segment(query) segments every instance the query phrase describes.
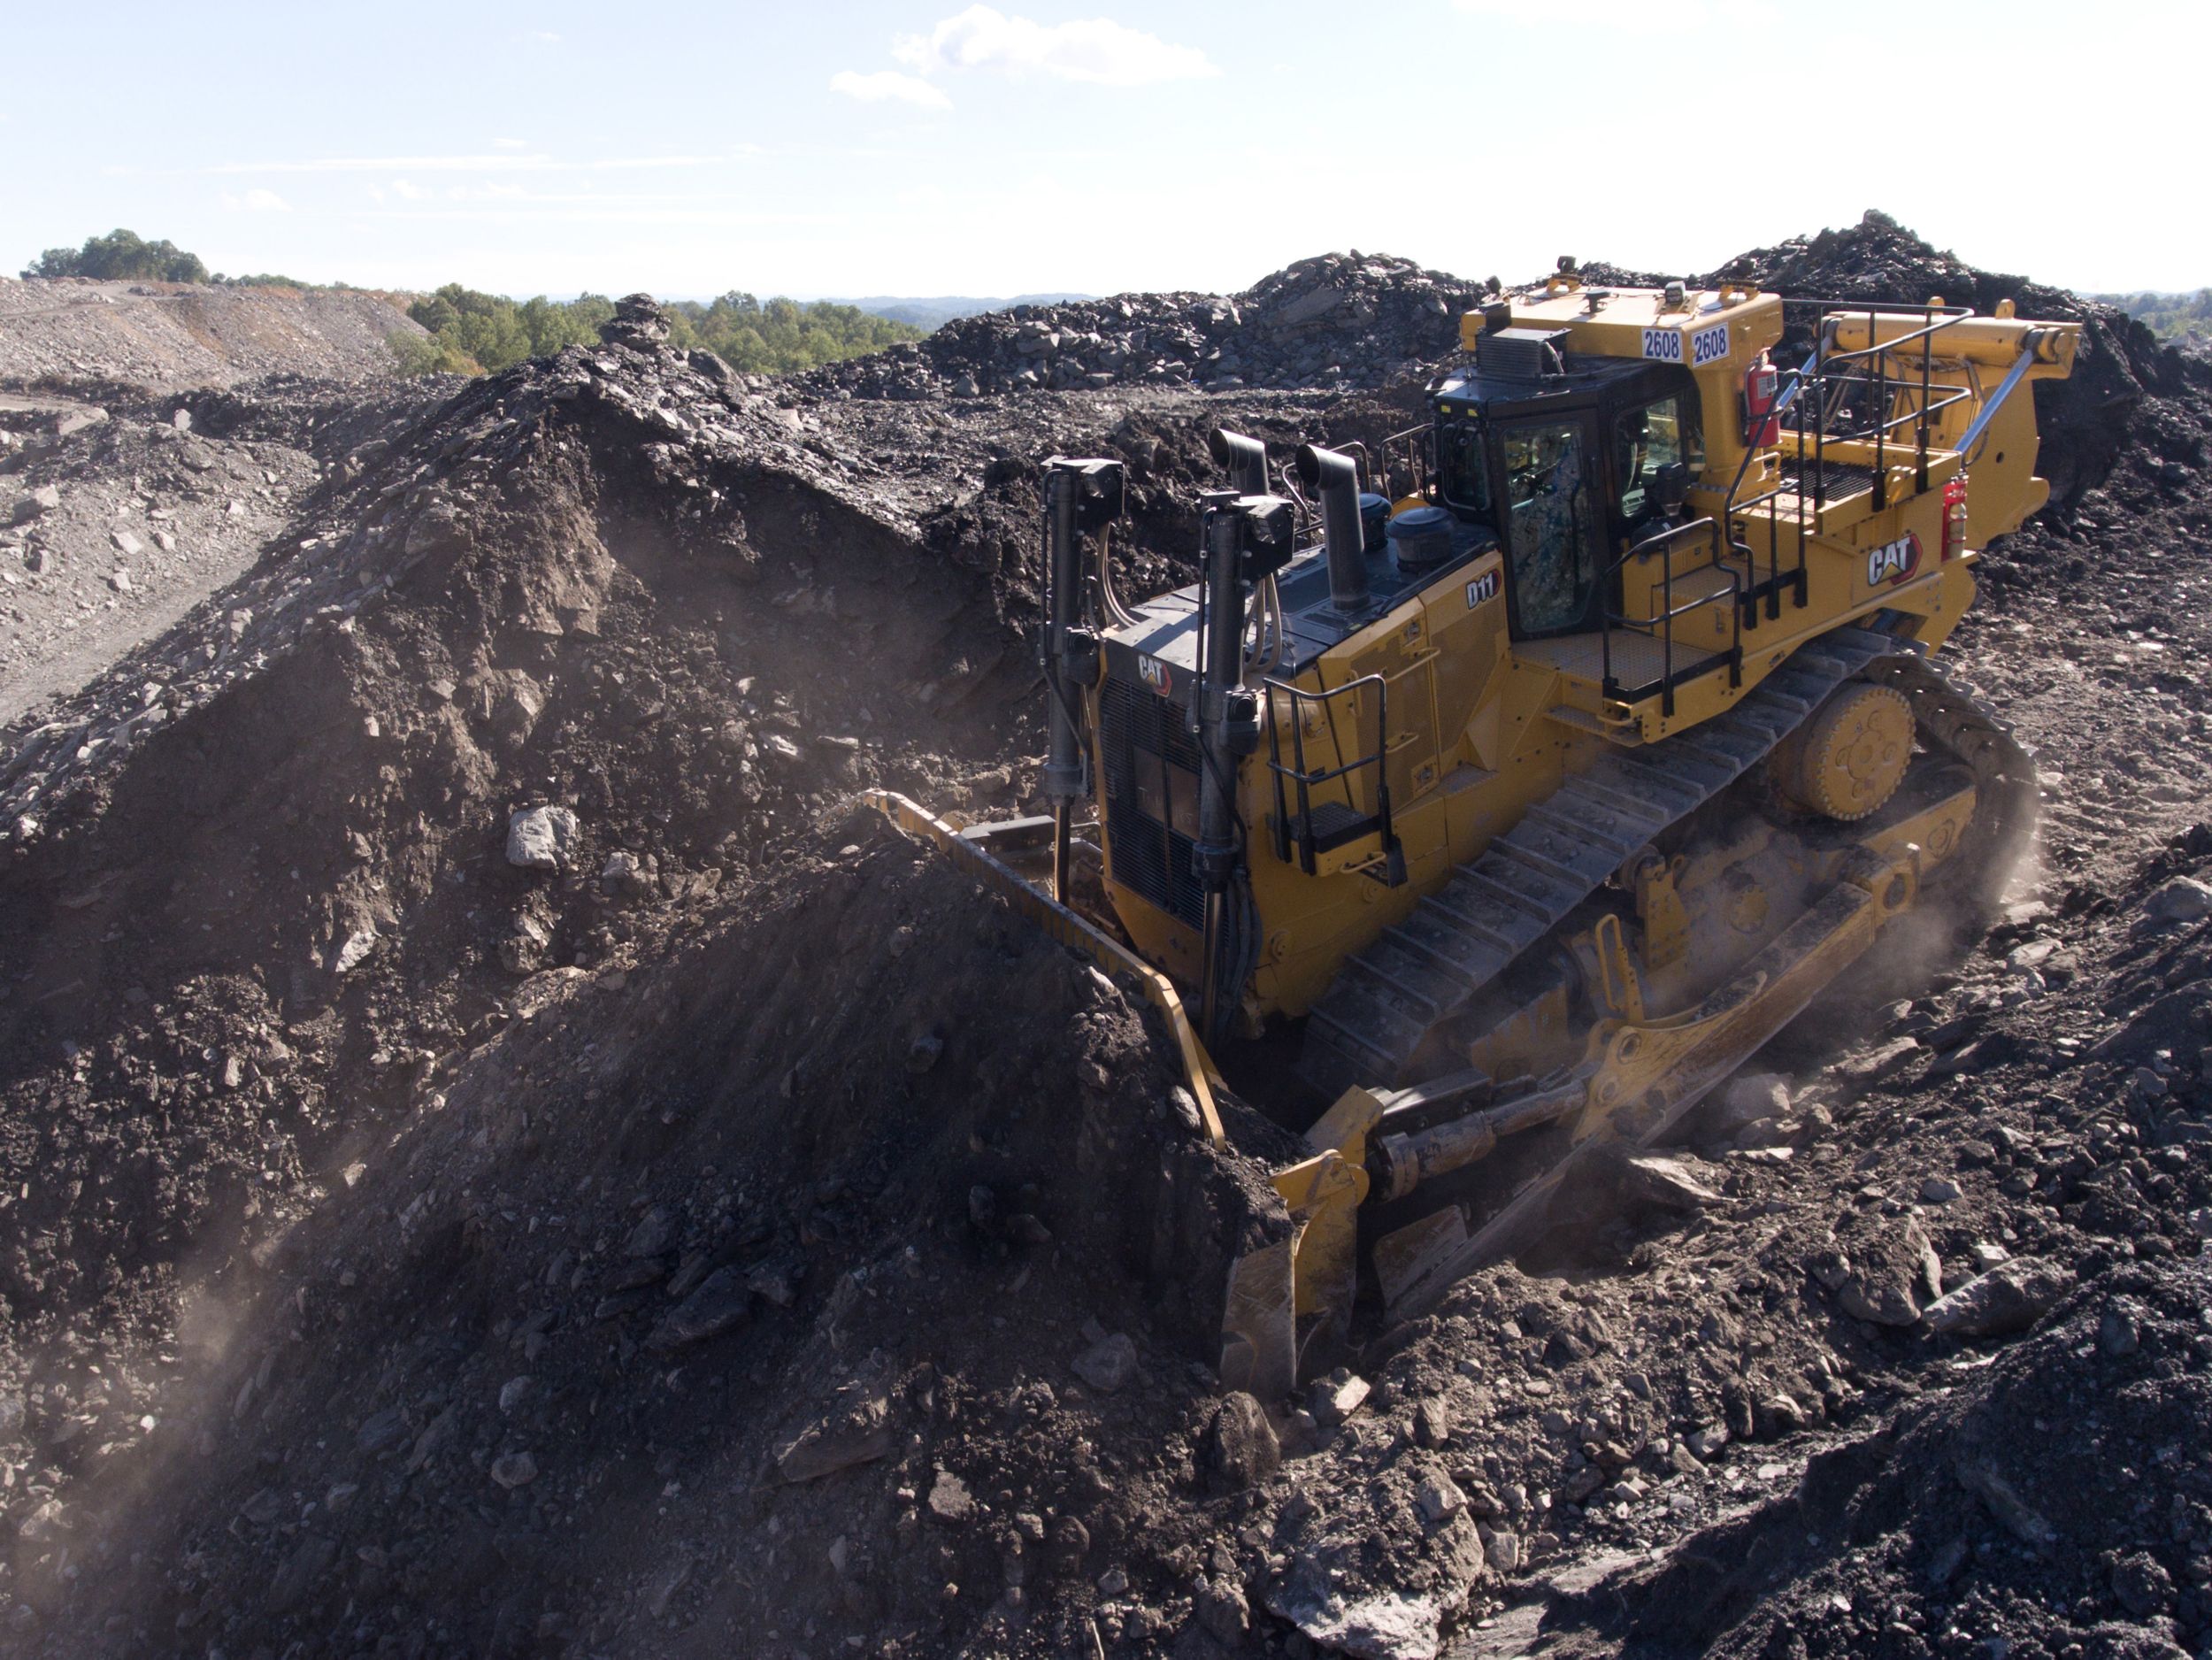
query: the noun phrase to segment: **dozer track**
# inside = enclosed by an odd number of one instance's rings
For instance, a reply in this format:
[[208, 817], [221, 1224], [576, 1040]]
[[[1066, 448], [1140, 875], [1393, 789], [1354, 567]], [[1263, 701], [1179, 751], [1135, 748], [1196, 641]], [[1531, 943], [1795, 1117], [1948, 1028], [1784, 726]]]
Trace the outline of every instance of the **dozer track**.
[[[1612, 1133], [1586, 1133], [1561, 1157], [1493, 1191], [1494, 1204], [1463, 1214], [1469, 1233], [1424, 1260], [1419, 1244], [1400, 1265], [1401, 1282], [1386, 1292], [1397, 1318], [1423, 1313], [1459, 1278], [1524, 1248], [1551, 1223], [1550, 1203], [1583, 1161], [1629, 1147], [1662, 1144], [1704, 1094], [1798, 1012], [1825, 977], [1802, 978], [1786, 945], [1839, 898], [1847, 902], [1833, 925], [1847, 928], [1852, 887], [1871, 898], [1880, 887], [1848, 882], [1839, 885], [1737, 974], [1745, 996], [1716, 988], [1692, 1014], [1713, 1030], [1670, 1059], [1663, 1106]], [[1891, 686], [1908, 696], [1922, 739], [1972, 773], [1977, 803], [1967, 837], [1935, 866], [1938, 887], [1920, 889], [1921, 900], [1938, 895], [1970, 925], [1978, 927], [2002, 895], [2009, 872], [2034, 829], [2039, 786], [2032, 759], [2004, 726], [1950, 683], [1939, 665], [1892, 642], [1892, 652], [1869, 661], [1860, 672], [1870, 681]], [[1545, 1099], [1558, 1089], [1533, 1081], [1475, 1117], [1503, 1132], [1525, 1121], [1549, 1119]], [[1799, 942], [1798, 961], [1809, 961], [1828, 949], [1819, 934]], [[1446, 1088], [1476, 1074], [1462, 1073], [1443, 1081]], [[1839, 961], [1851, 961], [1866, 944], [1863, 939]]]
[[[1640, 849], [1734, 782], [1765, 757], [1843, 682], [1878, 665], [1905, 692], [1932, 734], [1983, 772], [2021, 753], [1905, 642], [1886, 634], [1846, 626], [1805, 644], [1727, 713], [1653, 744], [1617, 749], [1528, 810], [1517, 824], [1345, 965], [1309, 1016], [1299, 1068], [1302, 1078], [1327, 1099], [1353, 1085], [1394, 1087], [1408, 1084], [1431, 1036], [1555, 928]], [[2026, 817], [2032, 823], [2034, 789], [2030, 771]]]

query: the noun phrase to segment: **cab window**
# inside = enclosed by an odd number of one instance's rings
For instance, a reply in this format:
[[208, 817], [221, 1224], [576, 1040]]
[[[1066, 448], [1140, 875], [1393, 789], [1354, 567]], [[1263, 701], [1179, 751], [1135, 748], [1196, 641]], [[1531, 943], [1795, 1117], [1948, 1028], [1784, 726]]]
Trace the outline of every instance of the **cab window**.
[[1658, 503], [1652, 487], [1660, 467], [1679, 462], [1694, 480], [1703, 466], [1702, 447], [1694, 411], [1686, 416], [1686, 400], [1678, 394], [1622, 412], [1615, 423], [1616, 474], [1620, 481], [1619, 516], [1632, 529], [1653, 516]]
[[1468, 418], [1445, 428], [1441, 448], [1441, 488], [1445, 503], [1487, 521], [1490, 511], [1490, 482], [1484, 427], [1480, 422]]
[[1509, 555], [1517, 624], [1524, 636], [1561, 632], [1584, 626], [1596, 580], [1595, 542], [1588, 449], [1582, 423], [1578, 420], [1520, 422], [1502, 428], [1501, 438], [1508, 493]]

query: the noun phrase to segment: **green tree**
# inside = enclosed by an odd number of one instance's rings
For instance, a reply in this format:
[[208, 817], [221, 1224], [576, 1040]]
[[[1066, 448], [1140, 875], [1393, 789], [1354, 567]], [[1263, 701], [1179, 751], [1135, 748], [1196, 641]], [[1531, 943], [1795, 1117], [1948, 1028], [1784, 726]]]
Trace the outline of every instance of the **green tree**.
[[2201, 288], [2192, 294], [2147, 292], [2090, 296], [2115, 304], [2150, 327], [2161, 339], [2175, 340], [2191, 333], [2212, 333], [2212, 288]]
[[428, 337], [396, 332], [388, 341], [396, 359], [396, 373], [405, 379], [436, 373], [458, 373], [474, 375], [483, 373], [483, 366], [459, 352], [455, 347], [434, 335]]
[[130, 230], [119, 228], [104, 236], [91, 236], [78, 249], [56, 248], [45, 250], [34, 265], [22, 273], [26, 278], [82, 277], [97, 279], [207, 282], [210, 271], [197, 256], [179, 249], [167, 239], [150, 243]]
[[[709, 304], [678, 302], [666, 306], [672, 345], [683, 350], [711, 350], [742, 373], [768, 374], [797, 371], [919, 338], [922, 331], [847, 306], [825, 304], [804, 305], [780, 296], [763, 302], [750, 293], [732, 289]], [[409, 315], [432, 335], [432, 346], [416, 342], [402, 352], [403, 373], [496, 372], [528, 357], [549, 355], [567, 346], [595, 344], [599, 327], [615, 315], [608, 297], [588, 293], [566, 303], [539, 296], [520, 303], [450, 283], [410, 304]]]

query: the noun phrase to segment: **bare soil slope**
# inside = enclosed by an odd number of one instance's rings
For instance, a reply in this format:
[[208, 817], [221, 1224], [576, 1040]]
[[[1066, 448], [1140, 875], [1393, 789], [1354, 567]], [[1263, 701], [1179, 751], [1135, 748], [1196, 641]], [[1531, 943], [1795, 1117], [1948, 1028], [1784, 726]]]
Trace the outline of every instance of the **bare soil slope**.
[[388, 343], [392, 335], [423, 332], [387, 296], [358, 291], [63, 279], [0, 279], [0, 387], [71, 386], [158, 395], [195, 388], [229, 386], [284, 373], [354, 380], [389, 372], [395, 365]]

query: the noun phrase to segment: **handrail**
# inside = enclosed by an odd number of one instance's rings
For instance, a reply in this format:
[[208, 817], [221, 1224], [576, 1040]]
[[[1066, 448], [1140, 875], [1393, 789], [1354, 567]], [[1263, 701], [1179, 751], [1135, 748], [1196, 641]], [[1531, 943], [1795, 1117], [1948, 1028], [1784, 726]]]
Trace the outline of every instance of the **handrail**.
[[1397, 450], [1402, 444], [1406, 457], [1406, 469], [1410, 493], [1428, 497], [1436, 466], [1433, 448], [1436, 437], [1435, 423], [1429, 422], [1386, 435], [1381, 441], [1383, 474], [1381, 483], [1383, 494], [1391, 494], [1389, 472]]
[[[1291, 780], [1297, 788], [1300, 865], [1308, 875], [1317, 873], [1317, 857], [1310, 790], [1315, 786], [1333, 782], [1370, 765], [1377, 767], [1375, 818], [1380, 830], [1383, 852], [1387, 856], [1395, 848], [1386, 765], [1389, 736], [1386, 679], [1379, 673], [1370, 673], [1332, 688], [1311, 691], [1285, 681], [1265, 677], [1271, 771], [1275, 803], [1275, 836], [1278, 858], [1287, 864], [1291, 851], [1291, 823], [1284, 780]], [[1309, 770], [1303, 750], [1302, 703], [1323, 703], [1371, 685], [1376, 689], [1378, 743], [1373, 752], [1327, 770]], [[1286, 769], [1282, 763], [1275, 692], [1286, 693], [1290, 702], [1294, 765]]]
[[[1830, 442], [1870, 442], [1874, 447], [1872, 490], [1877, 509], [1888, 505], [1888, 449], [1892, 434], [1909, 424], [1914, 427], [1915, 493], [1928, 488], [1932, 421], [1937, 414], [1974, 396], [1968, 388], [1940, 395], [1932, 377], [1935, 339], [1946, 330], [1975, 314], [1969, 306], [1924, 304], [1917, 307], [1808, 297], [1785, 298], [1785, 311], [1816, 311], [1811, 352], [1801, 365], [1781, 372], [1782, 383], [1770, 417], [1788, 419], [1796, 466], [1795, 569], [1786, 573], [1780, 564], [1780, 515], [1770, 511], [1768, 573], [1742, 600], [1754, 613], [1763, 596], [1769, 619], [1780, 618], [1782, 588], [1793, 580], [1797, 606], [1809, 603], [1808, 546], [1826, 511]], [[1746, 575], [1756, 576], [1756, 554], [1740, 533], [1738, 517], [1782, 495], [1782, 484], [1747, 501], [1741, 496], [1751, 465], [1763, 450], [1747, 445], [1719, 509], [1730, 553], [1741, 558]], [[1867, 345], [1841, 350], [1834, 345], [1840, 321], [1848, 315], [1866, 318]], [[1886, 341], [1881, 337], [1881, 319], [1909, 319], [1917, 311], [1920, 325]], [[1870, 409], [1847, 419], [1844, 405], [1863, 388]], [[1909, 407], [1893, 413], [1901, 395]]]
[[[1673, 623], [1677, 618], [1727, 600], [1733, 634], [1728, 657], [1732, 685], [1740, 680], [1743, 581], [1740, 576], [1722, 557], [1721, 524], [1714, 517], [1707, 516], [1663, 529], [1632, 546], [1608, 566], [1601, 580], [1606, 600], [1601, 613], [1606, 626], [1600, 630], [1601, 688], [1609, 698], [1620, 698], [1624, 691], [1613, 673], [1611, 643], [1613, 626], [1632, 629], [1649, 638], [1656, 628], [1662, 649], [1662, 672], [1658, 686], [1664, 719], [1674, 714], [1674, 689], [1679, 680], [1703, 670], [1702, 663], [1677, 674], [1673, 654]], [[1655, 556], [1663, 558], [1660, 611], [1635, 619], [1614, 609], [1609, 597], [1612, 580], [1632, 561], [1641, 563]], [[1672, 546], [1701, 531], [1709, 535], [1712, 549], [1705, 562], [1681, 573], [1686, 578], [1708, 569], [1718, 570], [1727, 579], [1726, 589], [1675, 605], [1671, 597], [1675, 574]]]

